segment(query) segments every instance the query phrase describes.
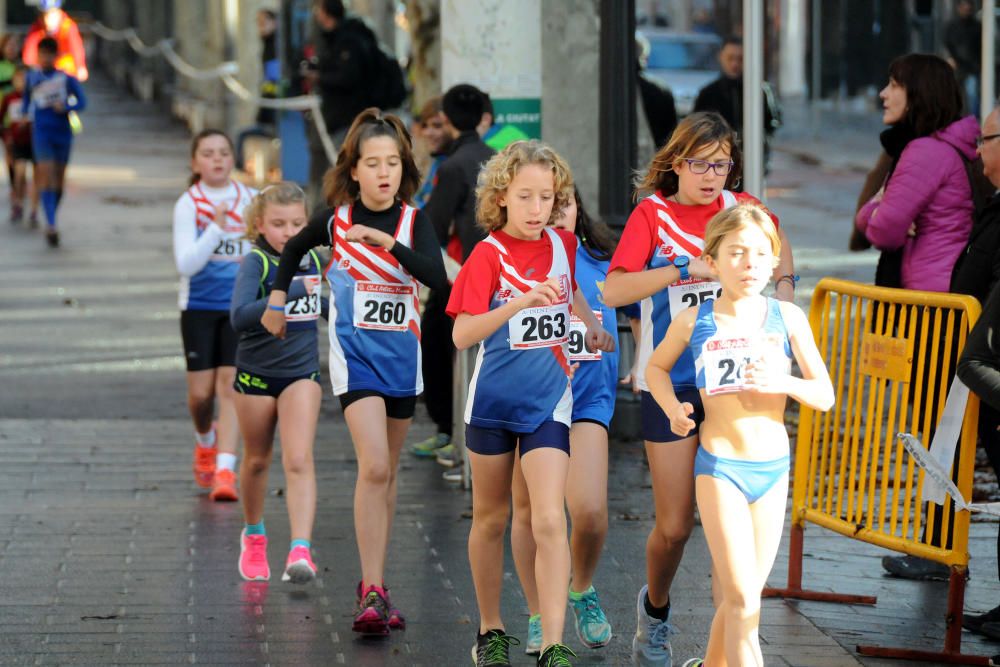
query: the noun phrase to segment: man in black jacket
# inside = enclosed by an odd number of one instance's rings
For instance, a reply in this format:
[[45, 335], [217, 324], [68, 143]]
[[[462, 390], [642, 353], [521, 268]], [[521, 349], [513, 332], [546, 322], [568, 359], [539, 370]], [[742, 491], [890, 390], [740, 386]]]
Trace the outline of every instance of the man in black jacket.
[[[450, 153], [438, 168], [436, 182], [424, 210], [428, 215], [437, 233], [440, 243], [456, 260], [465, 261], [476, 244], [485, 237], [485, 233], [476, 223], [476, 184], [481, 166], [494, 155], [495, 151], [483, 142], [477, 130], [485, 112], [485, 99], [482, 91], [472, 85], [459, 84], [448, 90], [442, 99], [442, 111], [447, 120], [446, 127], [452, 138]], [[459, 463], [450, 442], [453, 415], [452, 407], [453, 395], [452, 372], [455, 349], [452, 340], [452, 322], [444, 311], [451, 293], [450, 289], [432, 291], [424, 310], [421, 339], [425, 402], [432, 421], [437, 425], [438, 433], [433, 443], [426, 441], [411, 446], [411, 452], [419, 456], [428, 456], [427, 450], [432, 444], [441, 450], [437, 455], [438, 461], [447, 467]]]
[[[719, 54], [721, 74], [719, 78], [704, 87], [699, 93], [694, 105], [693, 111], [717, 111], [741, 137], [742, 135], [743, 111], [743, 47], [741, 38], [732, 36], [725, 40]], [[768, 82], [763, 83], [764, 99], [765, 167], [768, 161], [770, 137], [781, 124], [780, 112], [775, 95]]]
[[[313, 0], [313, 15], [317, 29], [314, 40], [316, 55], [315, 68], [306, 73], [306, 77], [319, 95], [323, 121], [335, 147], [339, 149], [351, 124], [358, 113], [370, 105], [368, 86], [375, 67], [372, 37], [360, 19], [347, 15], [342, 0]], [[310, 198], [314, 207], [319, 205], [322, 179], [330, 164], [314, 124], [310, 123]]]

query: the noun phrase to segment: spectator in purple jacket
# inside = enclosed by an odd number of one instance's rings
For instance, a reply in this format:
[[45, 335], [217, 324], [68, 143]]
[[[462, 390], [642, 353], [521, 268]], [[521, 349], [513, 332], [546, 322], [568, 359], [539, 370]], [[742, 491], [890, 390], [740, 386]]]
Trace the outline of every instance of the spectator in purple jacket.
[[883, 120], [890, 127], [881, 134], [881, 142], [892, 161], [886, 181], [876, 194], [857, 211], [855, 225], [875, 247], [883, 251], [875, 284], [947, 293], [954, 264], [967, 242], [972, 227], [974, 207], [971, 188], [963, 159], [975, 160], [979, 128], [974, 116], [962, 116], [962, 94], [953, 70], [942, 58], [926, 54], [909, 54], [893, 60], [889, 69], [889, 82], [880, 94], [884, 109]]

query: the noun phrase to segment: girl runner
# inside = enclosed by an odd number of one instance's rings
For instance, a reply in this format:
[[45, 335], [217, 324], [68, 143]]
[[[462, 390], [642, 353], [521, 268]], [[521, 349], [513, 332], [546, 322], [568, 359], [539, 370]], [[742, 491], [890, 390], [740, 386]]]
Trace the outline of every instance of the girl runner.
[[[701, 257], [705, 225], [717, 212], [741, 202], [760, 203], [751, 195], [725, 190], [738, 181], [740, 160], [735, 133], [717, 113], [692, 113], [680, 123], [665, 146], [652, 159], [647, 173], [638, 186], [639, 192], [651, 192], [632, 212], [611, 263], [604, 294], [606, 304], [615, 308], [641, 300], [642, 319], [637, 372], [642, 395], [642, 431], [652, 479], [656, 522], [646, 543], [647, 585], [640, 590], [637, 601], [637, 630], [633, 642], [633, 660], [642, 667], [663, 667], [670, 664], [669, 591], [693, 525], [694, 493], [693, 465], [698, 442], [697, 433], [683, 439], [669, 430], [667, 418], [650, 395], [645, 380], [645, 367], [653, 349], [662, 339], [672, 318], [685, 308], [715, 298], [721, 289]], [[691, 356], [685, 353], [673, 369], [672, 381], [685, 400], [695, 406], [698, 419], [702, 415]], [[782, 255], [774, 274], [778, 297], [791, 301], [794, 286], [791, 250], [782, 238]]]
[[297, 270], [286, 305], [287, 335], [283, 340], [274, 338], [260, 326], [280, 255], [287, 241], [307, 225], [305, 193], [295, 184], [281, 183], [263, 188], [244, 213], [248, 237], [256, 243], [239, 268], [230, 311], [233, 328], [239, 333], [235, 404], [245, 445], [240, 477], [246, 526], [241, 534], [239, 571], [244, 580], [268, 580], [271, 575], [266, 555], [267, 539], [262, 516], [276, 424], [280, 427], [282, 459], [287, 485], [286, 499], [291, 529], [291, 546], [282, 580], [300, 584], [313, 580], [317, 571], [309, 551], [316, 504], [316, 484], [313, 463], [313, 445], [322, 395], [316, 337], [317, 321], [321, 313], [321, 264], [312, 250]]
[[[835, 392], [805, 316], [797, 306], [761, 296], [776, 265], [781, 246], [774, 223], [764, 211], [752, 205], [739, 205], [716, 215], [706, 227], [702, 260], [722, 287], [717, 298], [679, 312], [650, 359], [645, 376], [651, 393], [669, 419], [671, 432], [684, 439], [700, 424], [691, 415], [701, 410], [700, 443], [694, 465], [697, 501], [721, 598], [717, 605], [704, 662], [709, 665], [764, 665], [758, 638], [760, 595], [777, 552], [783, 525], [788, 489], [789, 439], [783, 422], [787, 396], [820, 411], [831, 409]], [[671, 371], [686, 352], [693, 356], [702, 408], [696, 408], [684, 394], [675, 392]], [[803, 378], [790, 375], [792, 357], [799, 364]]]
[[456, 279], [446, 312], [455, 318], [453, 338], [459, 350], [481, 343], [466, 409], [466, 439], [473, 480], [473, 517], [469, 540], [469, 555], [480, 615], [480, 627], [471, 655], [478, 666], [509, 665], [509, 645], [518, 641], [505, 633], [500, 613], [503, 549], [516, 450], [530, 499], [532, 536], [537, 546], [535, 569], [543, 636], [538, 665], [569, 665], [570, 650], [561, 643], [569, 577], [570, 560], [563, 503], [569, 462], [569, 423], [574, 403], [569, 380], [573, 369], [569, 362], [570, 304], [585, 324], [587, 348], [609, 352], [614, 350], [613, 338], [604, 331], [573, 280], [576, 239], [569, 231], [546, 229], [552, 210], [563, 210], [571, 197], [572, 177], [567, 165], [551, 148], [537, 141], [517, 141], [492, 158], [481, 171], [477, 191], [477, 219], [490, 235], [476, 245]]
[[390, 628], [405, 628], [403, 615], [391, 605], [384, 581], [385, 561], [396, 500], [396, 477], [400, 454], [415, 408], [416, 397], [422, 390], [417, 292], [420, 283], [437, 290], [446, 286], [447, 280], [436, 235], [425, 215], [407, 203], [420, 183], [408, 133], [400, 119], [370, 107], [356, 117], [347, 135], [336, 164], [324, 177], [324, 196], [331, 207], [313, 215], [308, 225], [285, 245], [262, 323], [274, 336], [286, 335], [286, 292], [303, 256], [314, 246], [327, 245], [333, 249], [326, 275], [331, 287], [330, 368], [334, 394], [339, 397], [358, 458], [358, 475], [354, 499], [354, 519], [363, 575], [358, 586], [358, 610], [352, 627], [356, 633], [387, 636]]
[[[618, 378], [618, 352], [588, 351], [584, 345], [585, 325], [575, 315], [571, 320], [570, 361], [580, 364], [572, 379], [573, 407], [570, 434], [571, 455], [566, 487], [566, 500], [573, 528], [570, 543], [572, 581], [569, 597], [578, 639], [589, 648], [599, 648], [608, 644], [613, 633], [592, 582], [607, 532], [608, 429], [614, 409]], [[615, 310], [604, 305], [602, 291], [614, 243], [610, 230], [603, 224], [591, 219], [584, 209], [577, 189], [563, 212], [553, 214], [555, 227], [575, 234], [579, 243], [576, 255], [576, 279], [581, 291], [603, 327], [613, 337], [617, 349], [617, 318]], [[531, 515], [528, 491], [519, 465], [515, 465], [513, 485], [513, 512], [511, 538], [515, 563], [530, 612], [526, 654], [537, 655], [541, 650], [542, 630], [534, 572], [535, 546], [531, 533]]]
[[[241, 214], [256, 192], [230, 178], [234, 164], [232, 143], [220, 130], [205, 129], [193, 138], [191, 153], [192, 185], [175, 203], [173, 221], [173, 242], [176, 265], [181, 277], [179, 304], [181, 311], [181, 328], [187, 367], [188, 406], [195, 426], [194, 477], [199, 486], [212, 488], [210, 499], [218, 501], [235, 501], [238, 497], [235, 474], [236, 453], [239, 434], [233, 400], [237, 336], [230, 323], [229, 311], [233, 287], [240, 261], [250, 248]], [[218, 423], [212, 423], [216, 396], [219, 401]]]

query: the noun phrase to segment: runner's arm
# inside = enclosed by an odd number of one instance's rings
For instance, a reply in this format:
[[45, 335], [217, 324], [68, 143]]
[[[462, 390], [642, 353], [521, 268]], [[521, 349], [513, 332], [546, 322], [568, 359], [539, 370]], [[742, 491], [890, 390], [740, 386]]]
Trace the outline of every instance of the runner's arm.
[[448, 283], [441, 252], [441, 247], [425, 212], [417, 210], [414, 218], [413, 237], [414, 248], [410, 248], [400, 243], [395, 243], [390, 252], [415, 279], [433, 290], [444, 289]]
[[781, 393], [785, 393], [802, 404], [824, 412], [832, 408], [835, 401], [835, 392], [827, 369], [815, 342], [809, 322], [802, 310], [794, 304], [780, 304], [780, 311], [787, 328], [793, 353], [801, 371], [802, 379], [788, 374], [784, 379], [785, 387]]
[[259, 255], [255, 252], [251, 252], [242, 260], [234, 285], [230, 310], [230, 322], [234, 330], [238, 332], [247, 331], [260, 326], [260, 319], [266, 308], [267, 298], [258, 298], [263, 270], [263, 264]]
[[[308, 224], [295, 236], [288, 240], [281, 254], [274, 282], [272, 288], [270, 303], [277, 305], [284, 305], [285, 296], [303, 258], [310, 249], [323, 245], [332, 246], [332, 240], [329, 234], [329, 209], [316, 212], [310, 219]], [[276, 292], [281, 293], [280, 301], [274, 297]]]
[[194, 203], [188, 195], [181, 197], [175, 205], [173, 217], [173, 242], [175, 262], [178, 271], [182, 276], [190, 277], [201, 271], [208, 263], [214, 249], [224, 237], [224, 232], [217, 224], [209, 224], [199, 237], [196, 232], [196, 212]]

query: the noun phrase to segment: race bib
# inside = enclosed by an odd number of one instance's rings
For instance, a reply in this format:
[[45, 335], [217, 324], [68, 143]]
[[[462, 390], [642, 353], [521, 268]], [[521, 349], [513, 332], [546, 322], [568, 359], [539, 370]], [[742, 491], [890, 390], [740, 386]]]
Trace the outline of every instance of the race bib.
[[219, 242], [213, 251], [210, 260], [213, 261], [240, 261], [242, 257], [250, 251], [250, 242], [242, 237], [242, 233], [228, 235]]
[[[588, 361], [600, 361], [602, 357], [601, 350], [588, 351], [585, 344], [587, 330], [586, 325], [581, 319], [575, 316], [571, 316], [570, 325], [570, 331], [568, 344], [569, 352], [569, 358], [571, 362]], [[603, 326], [603, 313], [599, 311], [594, 313], [599, 323]]]
[[705, 342], [701, 354], [704, 369], [706, 394], [712, 395], [740, 391], [745, 387], [745, 367], [752, 360], [753, 348], [753, 339], [749, 337], [721, 338], [712, 337]]
[[301, 321], [313, 321], [319, 319], [321, 308], [321, 299], [320, 276], [297, 276], [292, 280], [304, 282], [308, 294], [286, 303], [285, 308], [286, 320], [290, 322]]
[[66, 82], [64, 77], [57, 76], [40, 83], [33, 88], [31, 97], [33, 102], [37, 108], [48, 108], [53, 106], [57, 103], [61, 103], [65, 105], [67, 97]]
[[360, 281], [354, 284], [354, 326], [363, 329], [390, 331], [405, 331], [413, 317], [414, 286], [406, 285]]
[[671, 319], [675, 319], [680, 312], [690, 307], [696, 307], [707, 301], [716, 300], [721, 294], [721, 285], [717, 282], [690, 278], [674, 284], [669, 285], [667, 289]]
[[569, 323], [570, 319], [568, 303], [537, 307], [524, 309], [512, 317], [508, 324], [509, 339], [510, 349], [514, 350], [556, 346], [567, 342], [569, 338]]

